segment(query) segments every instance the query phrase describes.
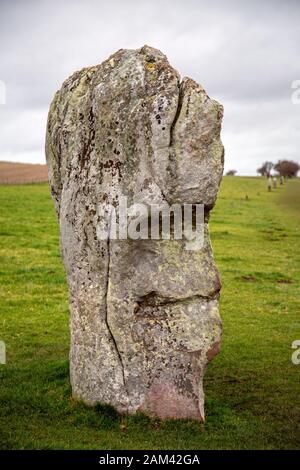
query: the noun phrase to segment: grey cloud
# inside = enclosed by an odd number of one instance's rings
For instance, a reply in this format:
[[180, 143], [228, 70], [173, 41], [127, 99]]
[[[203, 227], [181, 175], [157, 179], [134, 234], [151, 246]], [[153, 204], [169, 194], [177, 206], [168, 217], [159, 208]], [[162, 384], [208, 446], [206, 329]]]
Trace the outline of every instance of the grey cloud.
[[47, 110], [54, 93], [64, 79], [77, 69], [98, 63], [120, 48], [137, 48], [147, 43], [163, 51], [182, 76], [191, 76], [201, 83], [210, 95], [223, 103], [225, 108], [223, 140], [226, 146], [226, 168], [233, 167], [244, 173], [252, 174], [262, 159], [283, 158], [288, 157], [300, 160], [297, 154], [300, 144], [300, 138], [294, 130], [299, 123], [300, 105], [291, 105], [291, 81], [300, 78], [300, 66], [298, 58], [300, 39], [299, 17], [300, 5], [299, 1], [266, 1], [262, 2], [174, 0], [167, 1], [103, 0], [67, 0], [56, 2], [46, 0], [8, 1], [2, 0], [0, 18], [0, 51], [1, 61], [0, 78], [7, 84], [7, 105], [0, 105], [0, 158], [44, 160], [43, 151], [44, 132]]

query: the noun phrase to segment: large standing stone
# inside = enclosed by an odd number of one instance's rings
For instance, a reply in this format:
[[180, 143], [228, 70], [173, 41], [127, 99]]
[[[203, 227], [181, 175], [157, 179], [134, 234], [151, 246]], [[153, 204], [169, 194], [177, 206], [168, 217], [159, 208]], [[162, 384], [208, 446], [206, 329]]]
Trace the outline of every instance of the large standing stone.
[[122, 412], [144, 411], [161, 417], [204, 419], [203, 373], [207, 363], [219, 350], [221, 327], [218, 306], [220, 283], [212, 252], [206, 223], [203, 249], [196, 251], [186, 251], [184, 240], [100, 240], [97, 236], [98, 204], [118, 205], [121, 195], [127, 196], [129, 203], [204, 203], [206, 219], [215, 202], [223, 170], [223, 148], [220, 138], [222, 106], [208, 96], [202, 87], [189, 78], [182, 80], [161, 52], [145, 45], [139, 50], [120, 50], [100, 65], [74, 73], [56, 94], [50, 109], [47, 128], [46, 151], [52, 195], [59, 218], [61, 237], [61, 249], [70, 291], [71, 331], [70, 367], [73, 396], [90, 404], [109, 403]]

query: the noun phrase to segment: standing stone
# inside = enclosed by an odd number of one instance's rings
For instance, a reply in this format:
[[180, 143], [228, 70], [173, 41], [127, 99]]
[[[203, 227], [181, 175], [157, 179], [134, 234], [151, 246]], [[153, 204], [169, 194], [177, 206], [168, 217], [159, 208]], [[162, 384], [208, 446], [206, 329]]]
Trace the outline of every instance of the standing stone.
[[[70, 370], [73, 396], [89, 404], [104, 403], [111, 404], [120, 412], [142, 411], [163, 418], [177, 418], [204, 419], [203, 375], [206, 365], [219, 351], [221, 328], [218, 306], [220, 283], [218, 272], [214, 262], [207, 224], [210, 210], [214, 206], [223, 170], [223, 148], [220, 137], [223, 107], [208, 96], [202, 87], [189, 77], [182, 80], [160, 51], [145, 46], [137, 50], [120, 50], [103, 63], [74, 73], [56, 94], [50, 108], [47, 127], [46, 152], [52, 195], [60, 223], [61, 249], [70, 291], [71, 331]], [[121, 196], [127, 196], [128, 204], [201, 203], [205, 205], [205, 228], [204, 245], [199, 251], [185, 250], [185, 240], [102, 240], [96, 235], [100, 217], [98, 211], [99, 204], [118, 207]]]

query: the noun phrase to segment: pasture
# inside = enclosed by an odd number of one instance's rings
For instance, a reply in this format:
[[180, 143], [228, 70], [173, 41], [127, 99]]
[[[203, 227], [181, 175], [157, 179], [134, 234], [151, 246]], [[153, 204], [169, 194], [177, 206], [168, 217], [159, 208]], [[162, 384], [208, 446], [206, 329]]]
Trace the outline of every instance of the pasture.
[[91, 408], [72, 400], [68, 372], [69, 333], [68, 328], [68, 295], [65, 276], [59, 252], [58, 226], [47, 184], [0, 185], [1, 222], [0, 227], [0, 340], [5, 341], [7, 350], [7, 365], [0, 365], [0, 449], [293, 449], [300, 448], [300, 365], [292, 365], [291, 358], [293, 341], [300, 338], [300, 209], [300, 179], [295, 179], [269, 193], [266, 189], [266, 180], [262, 178], [224, 177], [216, 206], [211, 214], [210, 229], [215, 256], [222, 277], [221, 312], [224, 328], [221, 352], [208, 367], [205, 379], [206, 405], [206, 423], [171, 421], [161, 422], [143, 415], [119, 416], [110, 407], [102, 406]]

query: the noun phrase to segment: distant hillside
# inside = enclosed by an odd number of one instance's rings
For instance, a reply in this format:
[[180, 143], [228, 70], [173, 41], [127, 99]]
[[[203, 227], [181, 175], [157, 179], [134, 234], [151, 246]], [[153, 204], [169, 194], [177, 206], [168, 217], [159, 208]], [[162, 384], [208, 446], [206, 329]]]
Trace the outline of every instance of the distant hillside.
[[34, 164], [22, 163], [8, 162], [0, 161], [0, 184], [18, 184], [29, 183], [46, 182], [48, 179], [47, 170], [47, 166], [44, 164]]

